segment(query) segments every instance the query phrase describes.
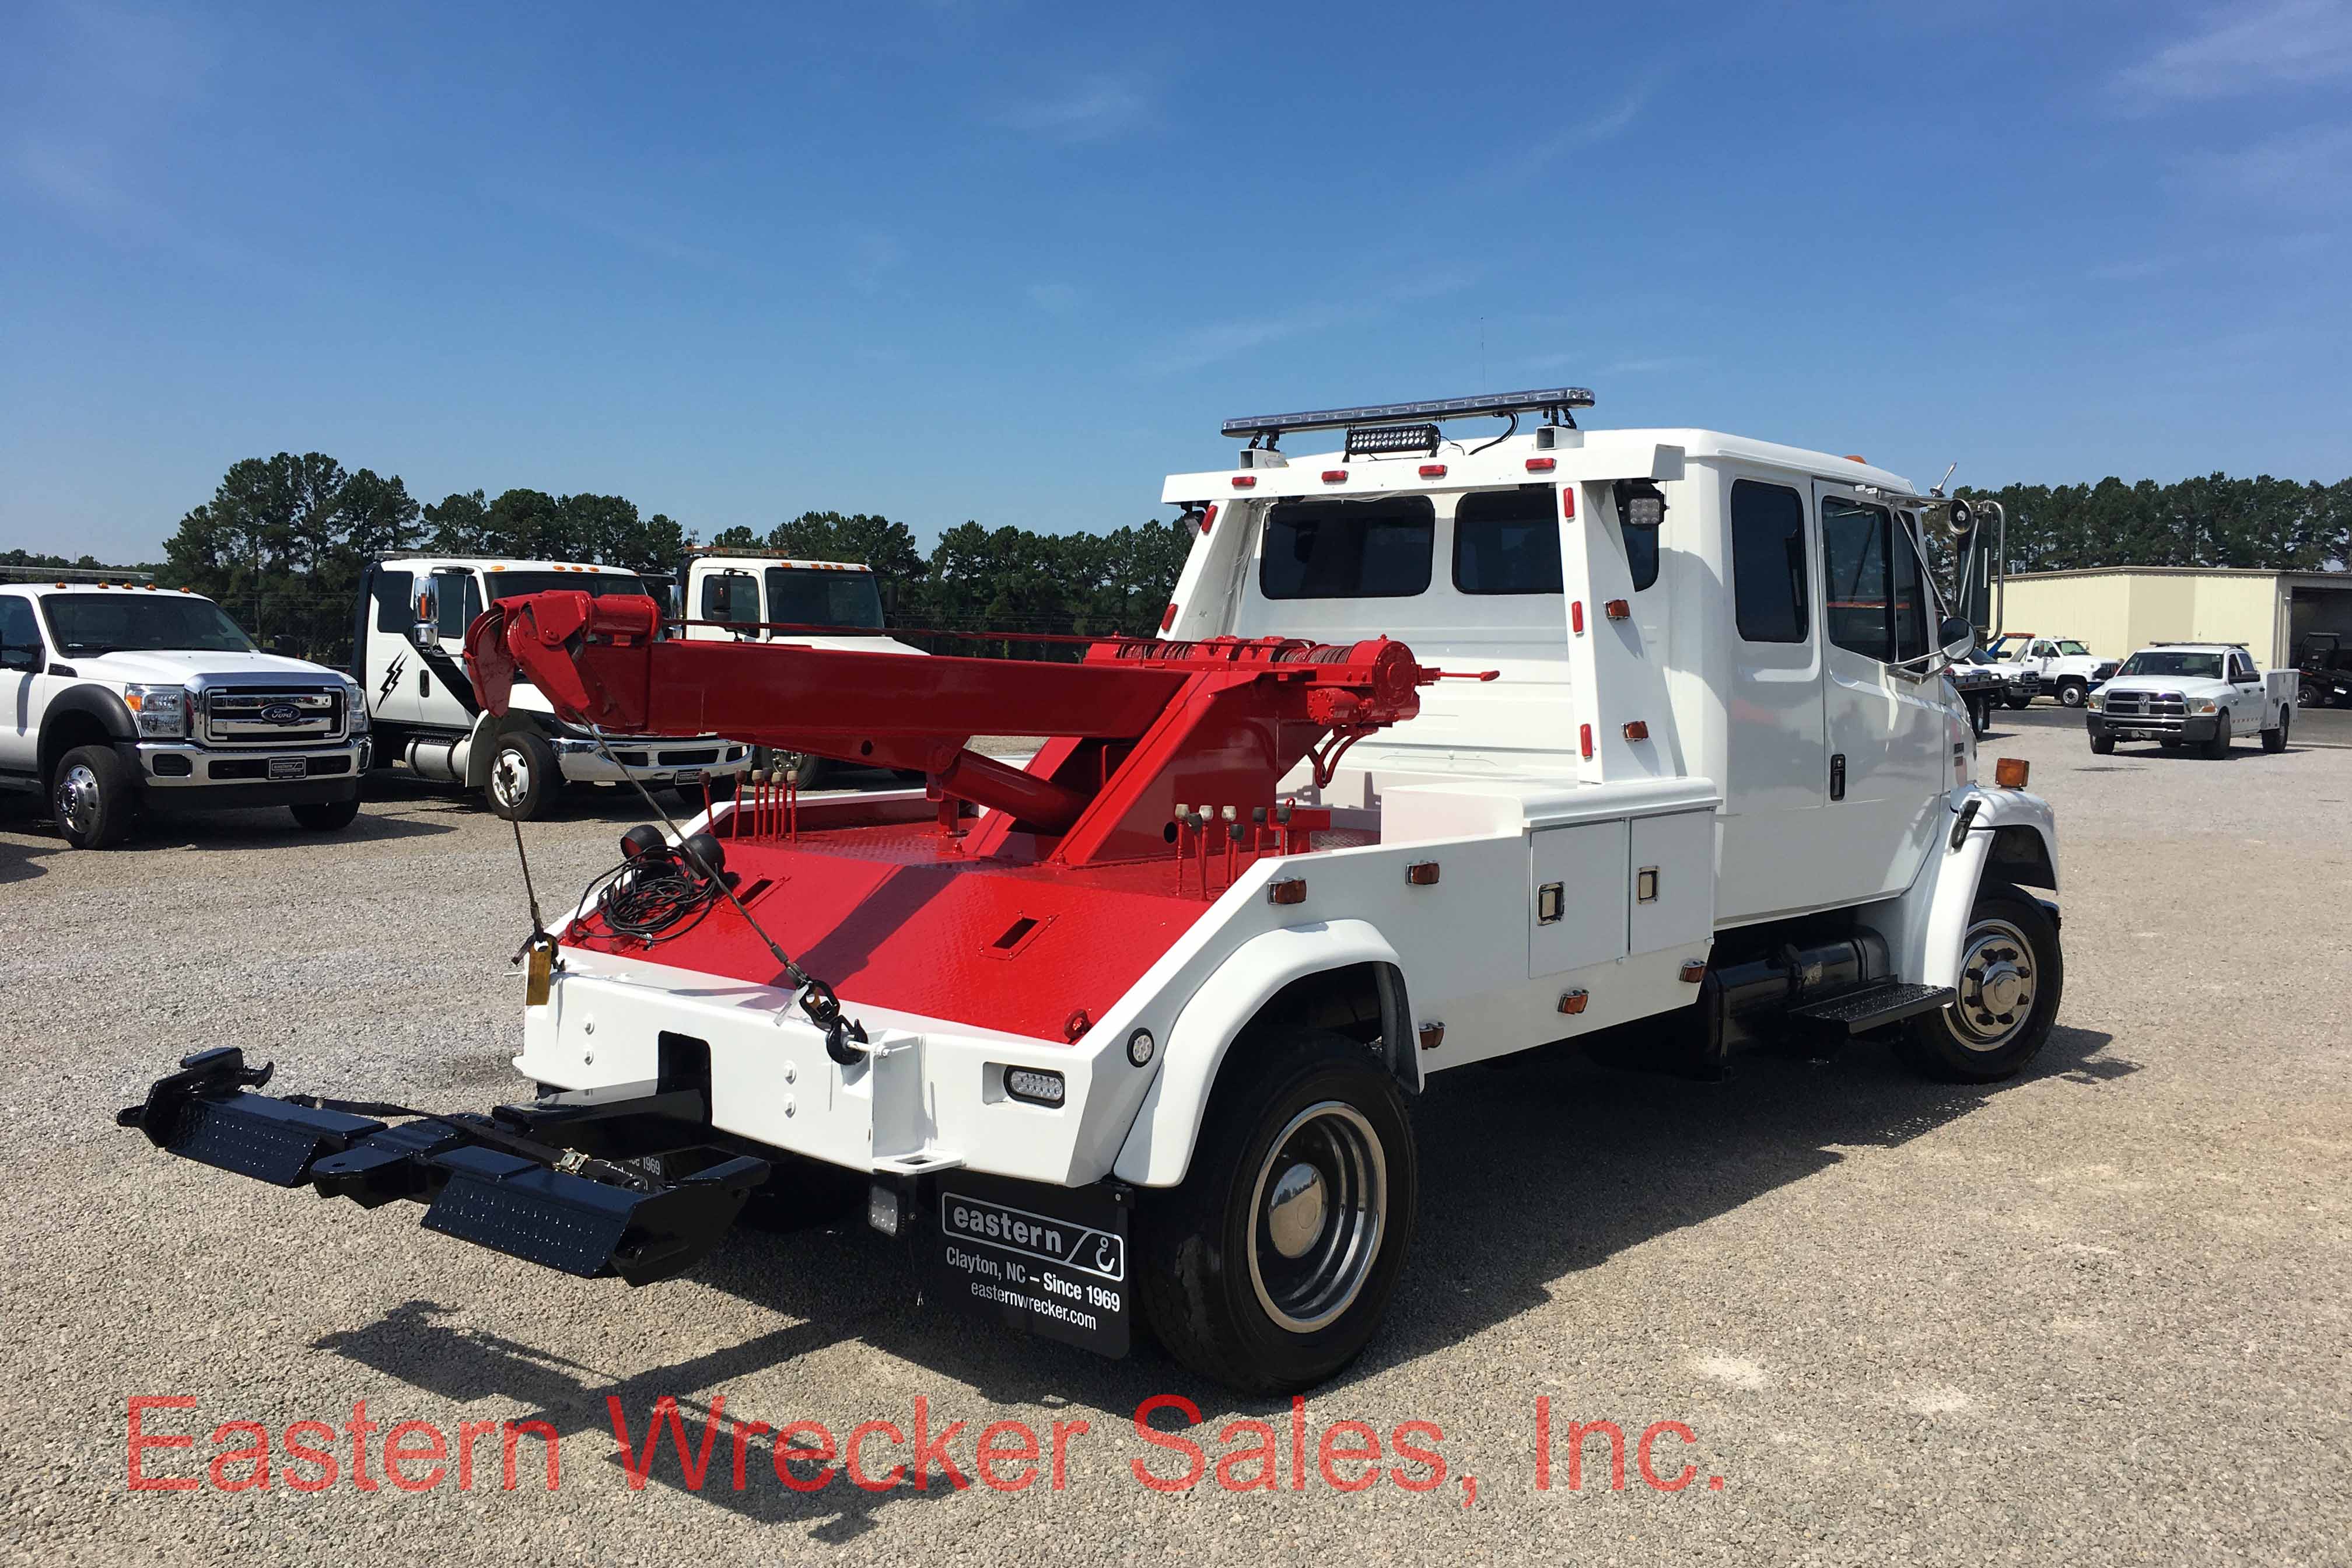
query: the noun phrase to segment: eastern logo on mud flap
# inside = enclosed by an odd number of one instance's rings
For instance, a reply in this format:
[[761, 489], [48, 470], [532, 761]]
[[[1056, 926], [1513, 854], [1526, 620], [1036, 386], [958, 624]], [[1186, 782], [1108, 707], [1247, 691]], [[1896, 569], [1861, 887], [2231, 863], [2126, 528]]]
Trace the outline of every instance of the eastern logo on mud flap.
[[941, 1225], [950, 1237], [1040, 1259], [1118, 1283], [1125, 1279], [1124, 1238], [1110, 1232], [951, 1193], [941, 1194]]

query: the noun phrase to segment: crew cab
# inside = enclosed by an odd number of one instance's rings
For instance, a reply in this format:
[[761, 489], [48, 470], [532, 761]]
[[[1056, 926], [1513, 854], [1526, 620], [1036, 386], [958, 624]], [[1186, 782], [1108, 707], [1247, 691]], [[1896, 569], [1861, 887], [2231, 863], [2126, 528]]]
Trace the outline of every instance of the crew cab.
[[[1409, 1108], [1460, 1069], [1553, 1044], [1603, 1047], [1632, 1064], [1708, 1079], [1751, 1044], [1885, 1041], [1924, 1075], [1980, 1084], [2018, 1074], [2045, 1044], [2063, 990], [2054, 819], [2012, 760], [1986, 782], [1948, 665], [1974, 646], [1969, 622], [1942, 615], [1920, 531], [1949, 531], [1980, 562], [1991, 503], [1927, 492], [1860, 460], [1697, 428], [1581, 430], [1580, 388], [1228, 420], [1234, 462], [1165, 480], [1193, 539], [1158, 638], [1103, 638], [1075, 661], [883, 657], [852, 648], [669, 637], [652, 598], [557, 590], [492, 605], [466, 637], [478, 697], [491, 713], [531, 689], [572, 723], [737, 732], [779, 748], [921, 770], [925, 788], [810, 802], [755, 790], [685, 822], [633, 827], [612, 870], [550, 930], [530, 931], [518, 1072], [542, 1092], [483, 1116], [270, 1096], [234, 1047], [188, 1059], [121, 1117], [166, 1150], [363, 1204], [425, 1202], [428, 1227], [585, 1276], [667, 1279], [709, 1251], [763, 1183], [799, 1204], [827, 1171], [863, 1184], [869, 1225], [916, 1247], [929, 1293], [1044, 1336], [1120, 1354], [1139, 1317], [1194, 1373], [1261, 1394], [1328, 1379], [1373, 1336], [1406, 1268], [1425, 1159]], [[975, 732], [1048, 737], [1021, 768], [971, 750]], [[1282, 437], [1342, 432], [1333, 450], [1291, 456]], [[1445, 423], [1492, 416], [1511, 427], [1455, 438]]]
[[2063, 707], [2082, 708], [2088, 691], [2114, 675], [2117, 661], [2095, 658], [2084, 641], [2030, 633], [2011, 633], [1995, 639], [1990, 651], [2003, 667], [2033, 677], [2032, 695], [2051, 695]]
[[2088, 701], [2085, 721], [2093, 752], [2110, 754], [2118, 741], [2156, 741], [2170, 750], [2197, 745], [2209, 757], [2226, 756], [2237, 734], [2258, 732], [2266, 752], [2285, 750], [2298, 678], [2294, 670], [2260, 671], [2242, 644], [2160, 644], [2136, 652]]
[[371, 755], [370, 714], [355, 684], [338, 672], [299, 659], [266, 653], [208, 597], [120, 577], [79, 581], [62, 573], [45, 580], [0, 582], [0, 691], [7, 709], [0, 726], [0, 786], [45, 795], [59, 832], [76, 848], [107, 847], [125, 838], [146, 806], [209, 809], [289, 806], [299, 825], [318, 831], [341, 830], [357, 816], [359, 779]]
[[464, 630], [487, 606], [507, 598], [566, 587], [598, 595], [646, 595], [656, 585], [635, 573], [591, 563], [404, 552], [379, 558], [362, 577], [354, 628], [352, 673], [362, 685], [375, 723], [378, 766], [403, 764], [424, 778], [480, 790], [493, 812], [514, 820], [532, 820], [549, 809], [565, 786], [636, 783], [693, 795], [709, 780], [724, 785], [751, 766], [751, 746], [706, 732], [684, 737], [596, 734], [562, 721], [526, 685], [507, 714], [484, 713], [462, 664]]

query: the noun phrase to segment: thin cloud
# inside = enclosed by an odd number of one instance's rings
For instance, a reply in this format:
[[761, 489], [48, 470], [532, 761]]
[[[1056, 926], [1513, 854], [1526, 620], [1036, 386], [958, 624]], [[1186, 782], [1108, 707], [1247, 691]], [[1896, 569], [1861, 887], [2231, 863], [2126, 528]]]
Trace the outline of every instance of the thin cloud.
[[1654, 69], [1636, 79], [1614, 102], [1596, 114], [1575, 122], [1487, 171], [1475, 184], [1481, 188], [1514, 185], [1532, 178], [1567, 153], [1612, 140], [1630, 129], [1659, 91], [1664, 76]]
[[1076, 143], [1103, 141], [1137, 128], [1150, 118], [1152, 103], [1145, 93], [1124, 79], [1101, 75], [1085, 79], [1066, 93], [1012, 105], [996, 114], [996, 122], [1020, 132], [1056, 141]]
[[1183, 374], [1279, 342], [1347, 324], [1358, 326], [1404, 307], [1471, 288], [1482, 276], [1473, 269], [1451, 268], [1407, 276], [1346, 306], [1319, 305], [1278, 314], [1208, 323], [1179, 335], [1139, 360], [1137, 368], [1144, 375]]
[[2180, 161], [2181, 178], [2211, 199], [2256, 205], [2267, 211], [2287, 210], [2305, 214], [2344, 206], [2352, 196], [2352, 126], [2339, 125], [2305, 130], [2233, 152], [2198, 153]]
[[2283, 87], [2307, 86], [2352, 76], [2352, 0], [2277, 0], [2251, 15], [2242, 10], [2212, 13], [2205, 31], [2166, 46], [2118, 75], [2116, 85], [2126, 95], [2150, 103], [2206, 100]]

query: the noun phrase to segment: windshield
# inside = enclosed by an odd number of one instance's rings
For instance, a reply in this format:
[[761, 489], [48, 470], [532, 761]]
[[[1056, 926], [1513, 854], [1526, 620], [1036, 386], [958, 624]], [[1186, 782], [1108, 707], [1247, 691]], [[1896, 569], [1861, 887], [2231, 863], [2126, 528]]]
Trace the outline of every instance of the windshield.
[[492, 601], [557, 590], [586, 591], [594, 596], [637, 595], [659, 598], [642, 578], [635, 574], [615, 573], [562, 573], [543, 571], [506, 571], [483, 574]]
[[2089, 657], [2089, 650], [2084, 643], [2074, 640], [2061, 640], [2055, 645], [2061, 656], [2080, 657]]
[[2124, 676], [2177, 677], [2189, 679], [2222, 679], [2222, 658], [2219, 653], [2165, 650], [2144, 650], [2134, 655], [2126, 662], [2119, 673]]
[[257, 651], [252, 640], [212, 601], [191, 596], [126, 591], [48, 595], [42, 602], [62, 654], [89, 657], [118, 650], [159, 650], [248, 653]]
[[876, 579], [871, 572], [792, 567], [770, 567], [765, 571], [769, 622], [782, 625], [879, 629], [885, 626]]

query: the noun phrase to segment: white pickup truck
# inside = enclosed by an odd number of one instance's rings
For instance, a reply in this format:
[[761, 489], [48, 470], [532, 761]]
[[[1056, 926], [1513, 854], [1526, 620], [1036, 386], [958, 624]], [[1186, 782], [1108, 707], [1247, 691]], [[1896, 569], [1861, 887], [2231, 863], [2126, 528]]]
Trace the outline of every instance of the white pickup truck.
[[77, 848], [106, 847], [126, 837], [144, 806], [163, 804], [192, 810], [288, 805], [301, 826], [323, 832], [341, 829], [357, 816], [359, 779], [370, 757], [370, 715], [355, 682], [322, 666], [263, 652], [213, 601], [194, 594], [118, 578], [79, 583], [64, 574], [47, 581], [0, 583], [0, 786], [45, 795], [62, 837]]
[[2119, 671], [2088, 700], [2086, 720], [2092, 752], [2110, 754], [2118, 740], [2157, 741], [2169, 750], [2196, 745], [2209, 757], [2224, 756], [2237, 733], [2259, 732], [2265, 752], [2284, 751], [2298, 678], [2294, 670], [2260, 671], [2242, 645], [2165, 643], [2141, 650], [2124, 662]]
[[2022, 708], [2032, 695], [2051, 696], [2066, 708], [2082, 708], [2089, 690], [2114, 674], [2116, 661], [2096, 658], [2081, 640], [2048, 637], [2029, 633], [2011, 633], [1995, 639], [1990, 649], [1993, 658], [2007, 670], [2032, 678], [2024, 700], [2012, 700], [2011, 706]]

